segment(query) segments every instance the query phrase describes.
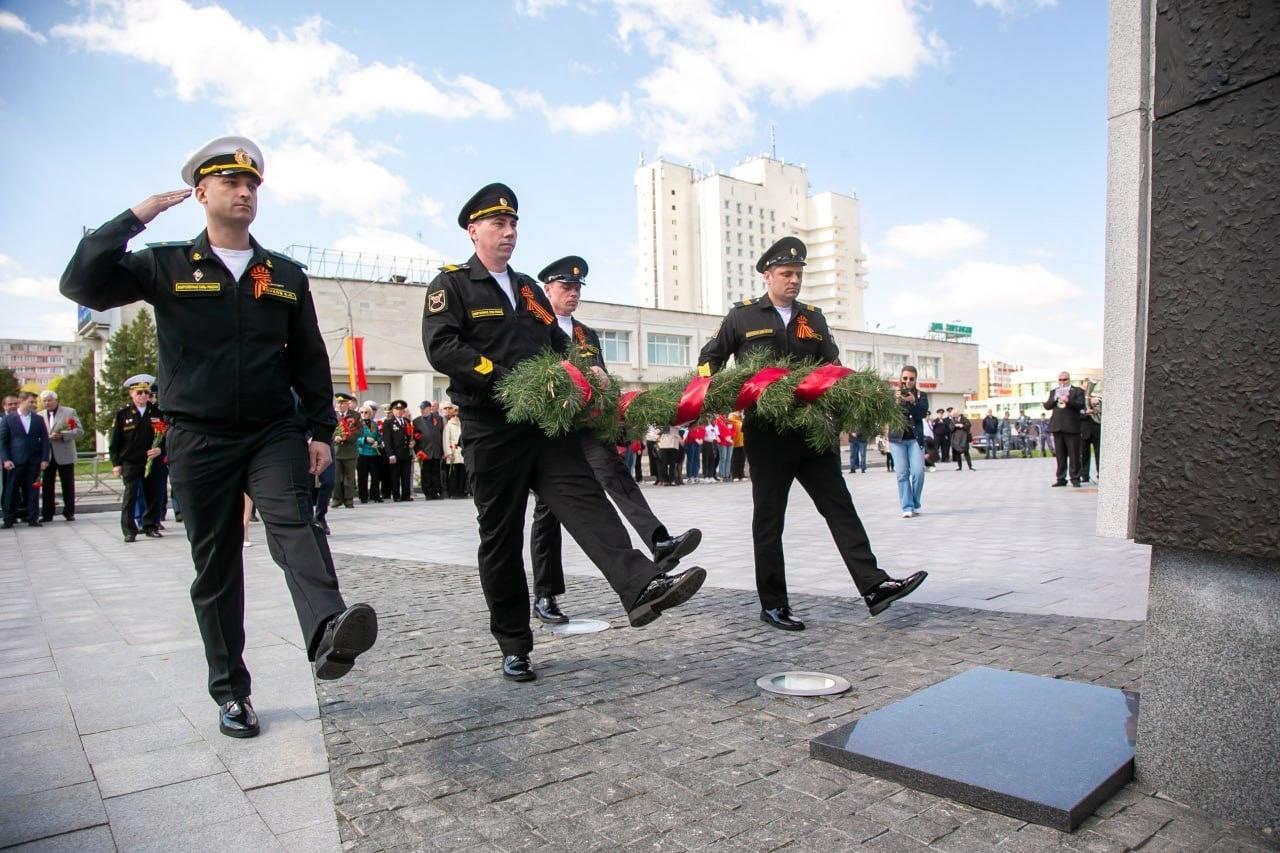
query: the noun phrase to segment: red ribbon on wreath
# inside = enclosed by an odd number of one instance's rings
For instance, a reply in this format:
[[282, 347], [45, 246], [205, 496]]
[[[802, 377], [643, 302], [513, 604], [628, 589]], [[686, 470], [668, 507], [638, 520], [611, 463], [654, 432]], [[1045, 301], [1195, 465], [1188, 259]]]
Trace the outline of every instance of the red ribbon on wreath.
[[629, 407], [636, 396], [641, 393], [639, 390], [632, 390], [623, 393], [619, 401], [619, 417], [625, 419], [626, 413]]
[[838, 381], [842, 378], [855, 372], [850, 368], [834, 364], [827, 364], [819, 367], [814, 370], [799, 383], [794, 393], [795, 398], [802, 402], [811, 403], [817, 400]]
[[760, 370], [746, 381], [740, 390], [735, 402], [735, 409], [741, 411], [755, 405], [766, 388], [789, 373], [789, 369], [784, 367], [767, 367]]
[[682, 394], [676, 410], [675, 426], [681, 426], [692, 422], [699, 417], [711, 379], [711, 377], [696, 376], [689, 381]]
[[563, 360], [561, 363], [565, 371], [573, 383], [582, 394], [584, 404], [591, 401], [593, 394], [590, 384], [576, 365], [567, 360]]

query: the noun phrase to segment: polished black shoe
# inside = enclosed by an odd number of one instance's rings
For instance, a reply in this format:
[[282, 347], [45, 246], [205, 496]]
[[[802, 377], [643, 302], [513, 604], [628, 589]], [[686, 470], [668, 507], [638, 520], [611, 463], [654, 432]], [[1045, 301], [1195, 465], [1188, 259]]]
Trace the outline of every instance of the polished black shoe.
[[1072, 487], [1079, 488], [1081, 487], [1081, 483], [1077, 481], [1073, 481], [1071, 484]]
[[15, 525], [13, 521], [5, 521], [0, 525], [0, 529], [12, 529]]
[[331, 532], [326, 520], [313, 521], [313, 525], [326, 535], [330, 535]]
[[537, 677], [536, 673], [533, 669], [528, 654], [503, 656], [502, 671], [504, 677], [510, 680], [521, 682], [535, 681]]
[[162, 534], [158, 529], [154, 528], [148, 528], [143, 531], [145, 537], [150, 538], [163, 538]]
[[706, 571], [700, 567], [694, 567], [683, 572], [672, 574], [663, 574], [654, 578], [645, 589], [634, 606], [628, 610], [628, 618], [632, 627], [640, 627], [655, 621], [663, 611], [685, 603], [700, 589], [706, 578]]
[[693, 552], [701, 542], [702, 535], [700, 530], [695, 527], [677, 536], [655, 542], [653, 554], [654, 561], [662, 571], [667, 572], [674, 568], [682, 558]]
[[1067, 485], [1065, 481], [1061, 482], [1059, 482], [1055, 481], [1052, 485], [1052, 487], [1064, 487]]
[[43, 525], [41, 521], [34, 519], [29, 521], [28, 522], [28, 526], [33, 527], [42, 527]]
[[244, 697], [224, 704], [220, 708], [219, 730], [225, 735], [236, 738], [249, 738], [257, 736], [260, 730], [257, 716], [248, 697]]
[[175, 512], [174, 519], [176, 523], [183, 523], [183, 514], [180, 512]]
[[331, 680], [343, 677], [352, 667], [356, 657], [373, 646], [377, 638], [378, 628], [376, 613], [369, 604], [359, 603], [349, 607], [343, 612], [331, 618], [317, 647], [314, 662], [315, 677], [324, 680]]
[[805, 624], [799, 619], [794, 617], [788, 606], [777, 608], [761, 609], [760, 620], [780, 630], [791, 631], [801, 631], [805, 629]]
[[124, 535], [124, 543], [132, 543], [136, 541], [137, 535], [136, 533], [129, 533]]
[[533, 607], [535, 615], [544, 623], [553, 624], [564, 624], [570, 622], [569, 618], [560, 609], [554, 596], [536, 597]]
[[895, 601], [910, 594], [928, 577], [928, 571], [919, 571], [903, 579], [890, 579], [883, 582], [864, 597], [872, 616], [877, 615], [885, 610]]
[[54, 521], [52, 516], [45, 517], [41, 516], [39, 520], [43, 523], [48, 523]]

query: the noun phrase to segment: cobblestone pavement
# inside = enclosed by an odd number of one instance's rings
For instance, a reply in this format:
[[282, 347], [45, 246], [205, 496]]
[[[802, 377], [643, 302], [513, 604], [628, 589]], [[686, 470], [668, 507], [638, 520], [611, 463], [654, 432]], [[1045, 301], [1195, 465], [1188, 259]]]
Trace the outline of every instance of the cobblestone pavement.
[[[626, 628], [620, 605], [601, 578], [570, 577], [564, 604], [574, 615], [610, 618], [615, 630], [589, 636], [557, 637], [538, 631], [534, 660], [541, 678], [531, 685], [504, 682], [474, 568], [347, 559], [343, 582], [349, 593], [379, 607], [380, 643], [346, 679], [317, 686], [343, 847], [349, 850], [685, 850], [714, 845], [717, 850], [772, 850], [977, 851], [1002, 850], [1165, 851], [1270, 849], [1273, 839], [1187, 810], [1137, 783], [1124, 788], [1071, 836], [956, 803], [809, 759], [808, 739], [977, 664], [1136, 689], [1141, 681], [1142, 622], [1004, 613], [902, 602], [873, 621], [859, 602], [837, 597], [795, 596], [811, 628], [792, 635], [759, 624], [754, 593], [706, 587], [693, 601], [642, 630]], [[854, 688], [841, 697], [804, 699], [762, 695], [753, 682], [761, 674], [785, 668], [821, 669], [849, 678]]]

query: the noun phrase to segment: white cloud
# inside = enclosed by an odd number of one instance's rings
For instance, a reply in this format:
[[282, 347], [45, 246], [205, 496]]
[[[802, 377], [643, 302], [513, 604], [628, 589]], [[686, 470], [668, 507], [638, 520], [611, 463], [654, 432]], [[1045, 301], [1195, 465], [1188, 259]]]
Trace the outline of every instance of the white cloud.
[[519, 13], [533, 18], [541, 17], [547, 10], [566, 5], [569, 0], [516, 0], [516, 8]]
[[1095, 367], [1101, 365], [1101, 348], [1097, 337], [1074, 337], [1065, 335], [1060, 339], [1051, 339], [1017, 331], [1007, 336], [997, 344], [983, 347], [983, 358], [1006, 360], [1019, 364], [1029, 370], [1059, 370], [1084, 367]]
[[884, 253], [877, 249], [873, 250], [870, 245], [862, 243], [862, 253], [866, 260], [867, 269], [872, 273], [883, 270], [895, 270], [904, 268], [905, 264], [896, 256]]
[[1084, 296], [1083, 290], [1068, 280], [1036, 264], [1013, 265], [990, 262], [966, 262], [945, 272], [937, 282], [895, 296], [891, 309], [895, 317], [928, 318], [937, 315], [954, 315], [975, 310], [1009, 312], [1036, 310], [1066, 303]]
[[26, 300], [35, 300], [59, 302], [66, 302], [65, 298], [58, 291], [58, 279], [50, 277], [36, 277], [19, 275], [0, 278], [0, 293]]
[[570, 132], [587, 135], [607, 132], [631, 124], [632, 114], [629, 96], [625, 95], [616, 103], [601, 99], [588, 104], [574, 105], [552, 105], [538, 92], [523, 92], [516, 95], [516, 99], [521, 105], [541, 112], [553, 132]]
[[922, 64], [941, 60], [946, 50], [935, 35], [922, 31], [912, 0], [861, 0], [857, 3], [834, 3], [827, 0], [766, 0], [751, 14], [727, 10], [719, 0], [611, 0], [619, 15], [618, 36], [626, 48], [637, 45], [658, 60], [658, 67], [636, 84], [640, 94], [634, 107], [640, 127], [645, 127], [666, 155], [695, 159], [738, 144], [751, 133], [758, 105], [764, 101], [781, 108], [802, 107], [825, 95], [879, 86], [890, 80], [911, 77]]
[[11, 267], [17, 268], [18, 266], [17, 262], [12, 258], [6, 254], [0, 253], [0, 269]]
[[446, 259], [449, 255], [435, 248], [425, 244], [413, 236], [392, 230], [367, 226], [358, 226], [344, 233], [331, 244], [330, 248], [344, 252], [356, 252], [403, 259], [417, 259], [434, 262]]
[[33, 31], [26, 22], [14, 13], [7, 11], [0, 11], [0, 31], [14, 32], [32, 39], [36, 44], [45, 44], [47, 40], [43, 34]]
[[[417, 215], [438, 220], [440, 204], [413, 191], [408, 182], [380, 162], [393, 151], [385, 146], [357, 139], [348, 126], [386, 115], [418, 116], [446, 120], [475, 118], [506, 119], [514, 113], [499, 89], [468, 75], [427, 77], [408, 64], [367, 63], [323, 34], [324, 22], [312, 16], [289, 31], [264, 32], [241, 21], [217, 5], [197, 7], [184, 0], [97, 0], [75, 21], [54, 27], [51, 33], [74, 46], [93, 51], [120, 55], [165, 69], [173, 80], [173, 93], [179, 100], [208, 102], [223, 107], [235, 132], [253, 136], [265, 148], [267, 191], [284, 202], [314, 203], [322, 213], [378, 225]], [[192, 49], [191, 33], [200, 32], [202, 45], [219, 45], [213, 62], [208, 51]], [[323, 180], [341, 162], [344, 180]]]
[[895, 250], [912, 257], [923, 258], [937, 258], [980, 245], [987, 239], [986, 233], [978, 227], [955, 218], [945, 218], [917, 224], [893, 226], [886, 234], [885, 244]]
[[1057, 7], [1057, 0], [973, 0], [979, 8], [986, 7], [995, 10], [1003, 17], [1008, 18], [1021, 16], [1044, 9]]

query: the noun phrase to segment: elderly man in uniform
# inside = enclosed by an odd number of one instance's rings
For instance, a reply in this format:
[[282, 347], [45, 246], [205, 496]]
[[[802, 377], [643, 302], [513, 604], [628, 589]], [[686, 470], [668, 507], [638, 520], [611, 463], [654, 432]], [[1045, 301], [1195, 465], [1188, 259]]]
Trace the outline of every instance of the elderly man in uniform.
[[334, 432], [335, 460], [334, 485], [332, 499], [332, 507], [353, 508], [356, 494], [356, 470], [358, 453], [357, 442], [360, 427], [359, 418], [352, 408], [357, 398], [344, 392], [335, 393], [338, 425]]
[[420, 486], [426, 500], [440, 499], [442, 495], [442, 470], [441, 465], [444, 454], [443, 437], [445, 421], [431, 400], [425, 400], [420, 403], [420, 416], [414, 419], [413, 425], [417, 435], [414, 446], [415, 457], [419, 454]]
[[391, 401], [389, 416], [383, 420], [382, 435], [389, 467], [393, 501], [397, 502], [412, 501], [412, 478], [414, 458], [411, 434], [413, 430], [411, 421], [407, 418], [407, 402], [403, 400]]
[[[793, 631], [804, 630], [804, 623], [791, 613], [787, 594], [782, 538], [788, 495], [793, 481], [799, 480], [826, 521], [847, 568], [873, 615], [880, 613], [894, 601], [912, 592], [928, 574], [922, 571], [900, 580], [892, 579], [879, 567], [841, 474], [838, 448], [823, 452], [813, 451], [800, 435], [779, 431], [749, 412], [744, 423], [745, 445], [751, 472], [754, 509], [752, 525], [757, 590], [762, 605], [761, 620], [778, 629]], [[807, 252], [805, 243], [793, 237], [784, 237], [764, 252], [755, 268], [763, 275], [766, 293], [758, 298], [745, 300], [731, 309], [715, 335], [701, 350], [699, 372], [708, 376], [722, 368], [731, 356], [740, 359], [761, 350], [776, 358], [815, 359], [825, 363], [837, 363], [839, 351], [822, 313], [816, 307], [798, 302]]]
[[[701, 540], [701, 531], [694, 528], [674, 537], [654, 514], [616, 449], [588, 432], [577, 432], [577, 436], [594, 476], [650, 550], [660, 569], [668, 571], [697, 547]], [[538, 274], [559, 325], [582, 357], [591, 362], [593, 371], [607, 373], [597, 333], [574, 317], [588, 270], [587, 262], [579, 256], [568, 256], [550, 264]], [[540, 497], [536, 501], [530, 540], [530, 548], [534, 579], [534, 612], [541, 621], [552, 624], [569, 622], [555, 599], [565, 592], [561, 547], [560, 525], [546, 501]]]
[[47, 389], [39, 394], [44, 410], [40, 415], [45, 421], [50, 440], [51, 452], [50, 464], [43, 473], [41, 521], [47, 522], [52, 520], [56, 506], [55, 481], [60, 481], [62, 497], [62, 514], [66, 521], [73, 521], [75, 514], [75, 478], [76, 442], [84, 433], [77, 411], [60, 403], [57, 393]]
[[509, 187], [495, 183], [482, 188], [463, 207], [457, 220], [474, 244], [475, 252], [465, 264], [446, 266], [427, 288], [422, 331], [425, 350], [434, 368], [450, 377], [449, 396], [460, 407], [465, 439], [465, 464], [478, 514], [480, 579], [490, 611], [491, 631], [503, 653], [502, 675], [518, 682], [536, 678], [528, 656], [532, 650], [528, 590], [522, 559], [523, 521], [530, 489], [543, 498], [618, 594], [633, 626], [647, 625], [664, 611], [690, 600], [705, 580], [705, 570], [696, 567], [678, 574], [667, 574], [630, 544], [630, 539], [583, 456], [580, 440], [572, 434], [549, 439], [534, 425], [509, 423], [494, 394], [495, 383], [521, 361], [549, 348], [565, 352], [570, 342], [555, 320], [552, 308], [538, 283], [508, 266], [516, 244], [517, 200]]
[[124, 385], [132, 402], [116, 411], [109, 437], [109, 457], [115, 475], [122, 478], [124, 489], [121, 511], [121, 524], [124, 541], [129, 544], [135, 541], [139, 529], [134, 517], [141, 519], [143, 534], [149, 538], [162, 538], [159, 528], [163, 499], [163, 482], [156, 461], [162, 456], [165, 430], [162, 412], [152, 400], [151, 389], [155, 378], [144, 373], [129, 378]]
[[[61, 293], [76, 302], [99, 311], [141, 300], [153, 304], [159, 339], [161, 393], [170, 427], [166, 438], [174, 489], [182, 504], [196, 575], [191, 594], [209, 668], [209, 692], [219, 707], [219, 730], [231, 737], [253, 737], [260, 729], [251, 701], [251, 678], [244, 661], [244, 589], [241, 551], [243, 495], [249, 492], [265, 525], [270, 553], [284, 571], [316, 678], [340, 678], [376, 640], [377, 616], [368, 604], [345, 605], [324, 534], [311, 524], [310, 481], [332, 463], [328, 439], [335, 427], [328, 357], [304, 270], [289, 257], [264, 250], [250, 235], [265, 167], [262, 153], [251, 140], [235, 136], [215, 139], [197, 151], [181, 170], [190, 188], [152, 195], [83, 237], [61, 280]], [[156, 216], [193, 195], [203, 207], [208, 227], [193, 240], [156, 244], [132, 254], [126, 247]], [[307, 442], [307, 434], [326, 439]]]

